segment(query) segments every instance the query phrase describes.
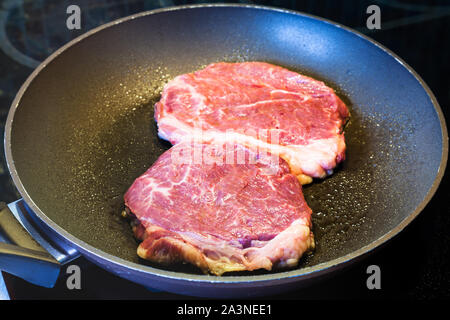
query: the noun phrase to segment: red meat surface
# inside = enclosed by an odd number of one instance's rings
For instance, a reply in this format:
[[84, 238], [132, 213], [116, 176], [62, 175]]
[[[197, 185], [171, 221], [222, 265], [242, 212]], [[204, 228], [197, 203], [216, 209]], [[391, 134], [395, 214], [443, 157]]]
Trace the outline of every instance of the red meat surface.
[[268, 153], [258, 153], [239, 144], [219, 145], [215, 144], [183, 142], [174, 146], [163, 154], [143, 175], [136, 179], [124, 196], [125, 204], [134, 215], [139, 223], [134, 229], [136, 237], [142, 240], [138, 248], [138, 255], [145, 259], [164, 264], [170, 264], [178, 262], [188, 262], [199, 267], [204, 271], [219, 275], [225, 272], [234, 271], [264, 269], [271, 270], [277, 267], [295, 266], [303, 253], [314, 246], [313, 236], [311, 230], [311, 210], [304, 200], [301, 185], [296, 177], [290, 173], [289, 167], [283, 159]]
[[345, 145], [343, 127], [349, 115], [348, 109], [334, 91], [322, 82], [281, 67], [261, 62], [247, 62], [243, 63], [216, 63], [196, 72], [177, 76], [164, 87], [161, 100], [155, 105], [155, 119], [158, 124], [158, 135], [174, 144], [187, 140], [203, 141], [217, 143], [233, 142], [255, 149], [266, 150], [283, 158], [289, 165], [292, 173], [298, 177], [301, 183], [310, 183], [311, 177], [324, 178], [345, 156]]

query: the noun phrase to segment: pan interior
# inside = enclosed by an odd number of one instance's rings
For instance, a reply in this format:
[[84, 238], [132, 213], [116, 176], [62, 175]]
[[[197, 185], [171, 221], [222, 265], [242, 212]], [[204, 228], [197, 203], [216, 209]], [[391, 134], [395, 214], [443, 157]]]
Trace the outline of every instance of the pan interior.
[[128, 223], [119, 216], [123, 206], [123, 195], [134, 179], [144, 172], [170, 144], [159, 139], [153, 117], [153, 105], [158, 100], [163, 84], [178, 74], [190, 72], [216, 61], [266, 61], [305, 73], [324, 81], [335, 89], [351, 110], [351, 119], [346, 129], [347, 159], [331, 177], [304, 187], [306, 199], [314, 212], [313, 221], [317, 247], [314, 254], [303, 259], [302, 266], [309, 266], [332, 260], [369, 244], [394, 228], [423, 201], [437, 174], [442, 154], [442, 135], [439, 119], [429, 96], [414, 76], [395, 59], [369, 42], [347, 31], [309, 17], [253, 8], [220, 8], [210, 7], [170, 11], [139, 17], [104, 29], [75, 44], [51, 61], [31, 83], [25, 92], [14, 115], [11, 136], [13, 162], [25, 190], [42, 212], [59, 226], [76, 237], [101, 250], [126, 260], [142, 263], [136, 256], [137, 243], [133, 237]]

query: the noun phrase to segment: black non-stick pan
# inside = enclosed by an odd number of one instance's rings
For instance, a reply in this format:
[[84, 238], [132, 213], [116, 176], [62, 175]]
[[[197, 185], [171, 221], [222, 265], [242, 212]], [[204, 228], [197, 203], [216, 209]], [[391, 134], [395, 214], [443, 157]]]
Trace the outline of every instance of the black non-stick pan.
[[[189, 295], [217, 297], [271, 294], [303, 285], [339, 269], [376, 248], [403, 230], [421, 211], [435, 192], [443, 175], [448, 153], [447, 131], [442, 113], [432, 92], [414, 71], [390, 51], [362, 35], [332, 22], [300, 13], [263, 7], [232, 5], [206, 5], [170, 8], [134, 15], [97, 28], [74, 40], [53, 54], [35, 70], [22, 87], [13, 103], [7, 120], [5, 138], [6, 156], [12, 177], [25, 202], [44, 227], [45, 233], [56, 235], [87, 258], [113, 273], [149, 287]], [[170, 145], [158, 138], [153, 116], [153, 105], [159, 98], [162, 86], [173, 77], [219, 61], [266, 61], [315, 77], [332, 86], [350, 108], [351, 118], [346, 127], [347, 158], [330, 178], [315, 181], [304, 188], [305, 198], [313, 210], [314, 232], [317, 244], [315, 252], [303, 258], [298, 268], [271, 272], [262, 271], [215, 276], [205, 275], [188, 266], [163, 267], [140, 260], [136, 254], [137, 243], [126, 220], [121, 217], [124, 193], [136, 177], [143, 173]]]

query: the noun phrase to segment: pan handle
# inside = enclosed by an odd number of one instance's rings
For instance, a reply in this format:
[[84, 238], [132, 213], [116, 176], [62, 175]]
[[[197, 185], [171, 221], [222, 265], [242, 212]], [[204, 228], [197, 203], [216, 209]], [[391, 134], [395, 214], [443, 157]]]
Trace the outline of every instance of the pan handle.
[[[39, 232], [33, 225], [32, 221], [25, 220], [24, 213], [25, 209], [23, 201], [19, 200], [11, 204], [0, 203], [0, 270], [8, 272], [34, 284], [50, 288], [53, 287], [59, 275], [61, 264], [69, 260], [67, 255], [48, 243], [46, 239]], [[74, 254], [70, 258], [78, 256]]]

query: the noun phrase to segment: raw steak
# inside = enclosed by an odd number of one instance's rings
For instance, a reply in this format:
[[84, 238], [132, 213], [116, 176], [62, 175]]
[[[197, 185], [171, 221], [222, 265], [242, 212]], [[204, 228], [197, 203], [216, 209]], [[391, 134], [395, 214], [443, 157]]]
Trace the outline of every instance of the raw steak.
[[155, 118], [158, 123], [158, 135], [174, 144], [187, 139], [220, 143], [232, 141], [254, 148], [265, 149], [281, 157], [288, 162], [292, 173], [299, 177], [300, 183], [310, 183], [313, 177], [325, 177], [345, 156], [345, 144], [342, 129], [349, 115], [348, 109], [331, 88], [327, 87], [324, 83], [277, 66], [260, 62], [246, 62], [244, 63], [214, 63], [197, 72], [177, 76], [164, 87], [161, 100], [155, 105]]
[[269, 270], [276, 267], [296, 266], [303, 253], [314, 246], [310, 217], [311, 211], [304, 199], [300, 183], [295, 176], [290, 173], [287, 163], [277, 156], [256, 152], [240, 145], [212, 145], [204, 143], [191, 143], [183, 142], [174, 146], [163, 154], [143, 175], [136, 179], [124, 196], [126, 206], [134, 215], [139, 223], [133, 227], [137, 238], [143, 240], [138, 247], [138, 256], [162, 264], [170, 264], [178, 262], [187, 262], [197, 266], [206, 272], [218, 275], [231, 271], [252, 270], [263, 268]]

